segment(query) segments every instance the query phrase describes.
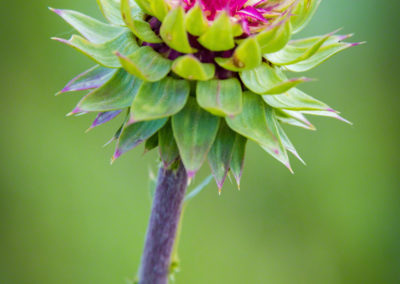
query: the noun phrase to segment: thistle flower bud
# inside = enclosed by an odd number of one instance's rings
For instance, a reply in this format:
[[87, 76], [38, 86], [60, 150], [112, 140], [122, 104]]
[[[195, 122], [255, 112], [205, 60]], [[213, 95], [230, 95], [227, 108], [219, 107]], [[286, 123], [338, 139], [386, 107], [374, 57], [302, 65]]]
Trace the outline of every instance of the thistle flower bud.
[[310, 20], [321, 0], [264, 0], [258, 1], [227, 0], [97, 0], [108, 24], [74, 11], [51, 9], [79, 32], [68, 40], [54, 38], [72, 47], [95, 61], [97, 65], [74, 78], [59, 93], [89, 90], [70, 114], [77, 114], [94, 112], [98, 114], [91, 128], [109, 121], [122, 113], [126, 116], [123, 124], [114, 136], [117, 145], [113, 160], [144, 142], [149, 149], [158, 147], [161, 160], [168, 166], [180, 157], [190, 177], [194, 176], [204, 162], [208, 160], [219, 188], [223, 185], [229, 170], [240, 184], [247, 139], [251, 140], [290, 169], [288, 152], [302, 160], [281, 126], [287, 124], [312, 130], [314, 126], [306, 119], [305, 115], [327, 116], [343, 120], [338, 113], [326, 104], [302, 92], [297, 86], [311, 80], [304, 77], [289, 78], [286, 74], [308, 71], [334, 55], [357, 44], [342, 42], [351, 35], [337, 35], [333, 32], [325, 35], [293, 40], [292, 36], [302, 30]]

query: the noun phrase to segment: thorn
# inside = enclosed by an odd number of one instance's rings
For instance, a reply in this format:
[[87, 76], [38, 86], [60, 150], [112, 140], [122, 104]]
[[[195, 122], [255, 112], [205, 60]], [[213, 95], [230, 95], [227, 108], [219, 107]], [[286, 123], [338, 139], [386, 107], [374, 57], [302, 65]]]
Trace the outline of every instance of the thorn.
[[188, 176], [187, 186], [189, 187], [190, 186], [193, 179], [193, 177], [190, 177]]
[[92, 126], [88, 128], [85, 132], [85, 134], [89, 133], [90, 131], [94, 129], [94, 127]]
[[48, 7], [49, 10], [59, 15], [61, 15], [62, 14], [62, 10], [53, 8], [52, 7]]
[[187, 172], [188, 178], [189, 179], [194, 179], [192, 178], [196, 175], [196, 171], [189, 171]]
[[351, 37], [354, 36], [354, 33], [350, 33], [352, 34], [342, 35], [344, 36], [339, 36], [338, 40], [341, 41], [342, 41]]
[[66, 115], [68, 117], [79, 113], [83, 111], [78, 107], [76, 107], [76, 108], [71, 111], [71, 112]]
[[331, 108], [327, 108], [329, 109], [326, 109], [326, 111], [335, 113], [339, 113], [337, 111]]
[[290, 163], [285, 163], [285, 165], [289, 170], [293, 175], [294, 173], [294, 172], [292, 168], [291, 167]]
[[116, 150], [116, 151], [111, 160], [111, 166], [122, 154], [122, 152], [120, 150]]
[[220, 188], [219, 187], [218, 192], [219, 196], [223, 195], [222, 194], [222, 189]]
[[133, 116], [134, 115], [131, 115], [127, 123], [127, 125], [129, 125], [133, 124], [137, 122]]
[[102, 146], [104, 148], [108, 146], [110, 144], [116, 139], [114, 137], [112, 138], [108, 141]]
[[350, 44], [351, 48], [352, 47], [360, 45], [365, 44], [368, 42], [364, 41], [363, 42], [351, 43]]
[[51, 37], [51, 40], [54, 40], [62, 43], [69, 44], [69, 41], [68, 40], [56, 37]]

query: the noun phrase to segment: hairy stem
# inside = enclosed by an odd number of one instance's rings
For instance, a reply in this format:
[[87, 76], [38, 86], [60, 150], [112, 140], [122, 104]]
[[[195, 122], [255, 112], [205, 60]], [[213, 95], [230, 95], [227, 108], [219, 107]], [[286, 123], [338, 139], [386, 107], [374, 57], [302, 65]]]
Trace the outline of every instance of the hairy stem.
[[160, 168], [158, 176], [157, 186], [153, 202], [151, 215], [146, 238], [144, 252], [142, 257], [141, 266], [139, 273], [139, 284], [167, 284], [170, 267], [172, 253], [183, 204], [187, 186], [187, 174], [185, 169], [180, 161], [179, 164], [169, 168]]

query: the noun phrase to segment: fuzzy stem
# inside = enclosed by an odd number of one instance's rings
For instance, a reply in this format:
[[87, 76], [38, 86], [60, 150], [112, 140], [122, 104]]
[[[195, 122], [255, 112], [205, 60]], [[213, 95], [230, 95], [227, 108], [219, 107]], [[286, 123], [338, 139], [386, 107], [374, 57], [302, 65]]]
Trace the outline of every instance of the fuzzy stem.
[[161, 167], [159, 171], [157, 185], [153, 202], [151, 215], [146, 238], [144, 252], [142, 257], [141, 266], [139, 273], [139, 284], [167, 284], [171, 261], [171, 257], [182, 210], [182, 206], [184, 199], [188, 182], [186, 170], [180, 161], [179, 164], [169, 168]]

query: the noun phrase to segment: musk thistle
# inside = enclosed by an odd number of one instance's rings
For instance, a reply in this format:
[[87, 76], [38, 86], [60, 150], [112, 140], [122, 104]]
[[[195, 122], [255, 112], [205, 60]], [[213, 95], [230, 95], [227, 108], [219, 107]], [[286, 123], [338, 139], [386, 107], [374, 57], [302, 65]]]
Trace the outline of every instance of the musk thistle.
[[305, 27], [318, 7], [320, 0], [155, 0], [97, 0], [100, 8], [108, 23], [104, 23], [75, 11], [51, 9], [82, 34], [73, 36], [68, 40], [55, 38], [79, 51], [95, 61], [97, 65], [74, 78], [59, 93], [89, 90], [70, 114], [98, 113], [91, 128], [105, 123], [120, 115], [125, 115], [124, 122], [113, 137], [117, 142], [113, 161], [143, 142], [148, 150], [158, 147], [164, 170], [170, 169], [176, 161], [181, 161], [189, 179], [193, 177], [207, 158], [219, 189], [223, 186], [228, 173], [232, 173], [239, 186], [241, 177], [247, 140], [251, 140], [291, 170], [288, 151], [301, 160], [296, 150], [284, 131], [282, 123], [311, 130], [315, 129], [305, 116], [310, 115], [331, 117], [343, 120], [333, 108], [301, 91], [297, 86], [311, 79], [304, 77], [288, 77], [287, 73], [297, 73], [310, 70], [334, 55], [357, 44], [342, 42], [352, 35], [338, 35], [334, 32], [319, 36], [300, 39], [291, 38]]

